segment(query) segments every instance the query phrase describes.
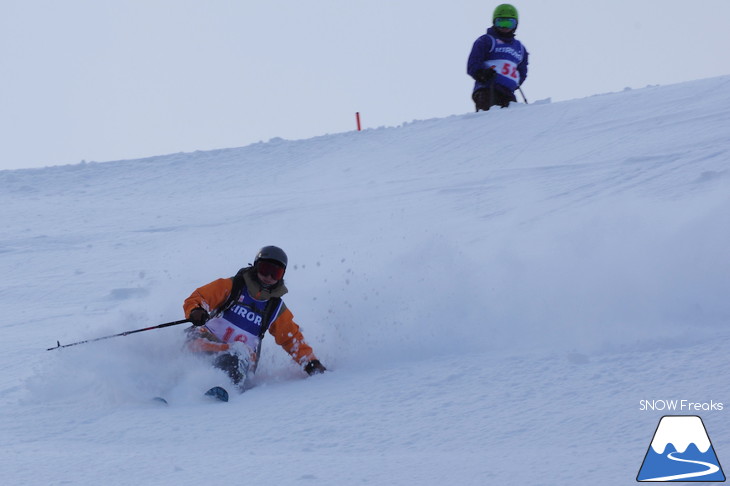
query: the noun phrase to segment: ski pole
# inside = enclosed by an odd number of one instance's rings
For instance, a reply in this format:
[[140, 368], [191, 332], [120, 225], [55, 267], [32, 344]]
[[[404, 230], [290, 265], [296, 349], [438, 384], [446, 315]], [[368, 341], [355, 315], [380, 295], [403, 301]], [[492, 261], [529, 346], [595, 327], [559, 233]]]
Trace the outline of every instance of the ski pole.
[[47, 351], [63, 348], [69, 347], [81, 344], [98, 341], [131, 334], [177, 325], [189, 322], [192, 322], [188, 319], [183, 319], [185, 320], [180, 320], [161, 324], [145, 328], [135, 330], [127, 331], [121, 333], [103, 337], [81, 341], [69, 344], [63, 345], [60, 344], [60, 341], [57, 341], [57, 347], [48, 348]]
[[520, 86], [518, 86], [518, 89], [526, 105], [528, 102]]

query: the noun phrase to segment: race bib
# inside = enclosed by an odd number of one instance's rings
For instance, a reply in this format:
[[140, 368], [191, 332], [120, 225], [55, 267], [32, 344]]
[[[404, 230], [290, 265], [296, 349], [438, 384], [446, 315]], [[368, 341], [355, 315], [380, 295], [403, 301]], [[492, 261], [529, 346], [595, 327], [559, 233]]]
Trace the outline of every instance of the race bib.
[[261, 314], [245, 306], [234, 304], [231, 308], [226, 310], [221, 316], [210, 320], [206, 323], [206, 327], [218, 338], [222, 341], [228, 343], [240, 342], [244, 344], [253, 351], [257, 348], [259, 341], [259, 334], [262, 323], [262, 318]]
[[520, 74], [517, 68], [517, 64], [511, 61], [507, 60], [492, 60], [488, 61], [489, 67], [495, 70], [495, 72], [514, 81], [519, 85], [520, 83]]

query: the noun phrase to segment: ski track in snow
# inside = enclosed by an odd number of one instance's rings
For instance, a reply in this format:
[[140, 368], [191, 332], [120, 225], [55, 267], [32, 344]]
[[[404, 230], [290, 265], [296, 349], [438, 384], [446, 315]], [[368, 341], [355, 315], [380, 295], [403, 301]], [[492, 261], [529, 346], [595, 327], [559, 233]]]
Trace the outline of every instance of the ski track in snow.
[[[439, 484], [632, 485], [662, 411], [639, 411], [639, 400], [681, 399], [727, 403], [730, 265], [730, 137], [730, 76], [675, 85], [407, 123], [400, 127], [324, 136], [296, 142], [276, 140], [240, 148], [27, 170], [1, 171], [0, 302], [4, 311], [0, 349], [0, 468], [7, 484]], [[45, 348], [181, 319], [183, 300], [195, 287], [248, 265], [259, 246], [276, 243], [290, 254], [287, 304], [330, 373], [308, 379], [268, 337], [253, 390], [214, 404], [201, 393], [227, 380], [202, 361], [181, 352], [183, 325], [47, 352]], [[730, 427], [721, 410], [701, 412], [720, 458], [730, 450]], [[153, 402], [153, 396], [165, 396], [168, 406]]]

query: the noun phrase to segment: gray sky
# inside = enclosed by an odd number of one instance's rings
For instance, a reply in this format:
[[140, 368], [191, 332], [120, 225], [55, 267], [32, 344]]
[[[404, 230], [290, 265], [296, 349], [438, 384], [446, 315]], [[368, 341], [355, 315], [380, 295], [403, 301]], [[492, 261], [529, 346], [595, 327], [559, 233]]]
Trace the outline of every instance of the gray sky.
[[[265, 2], [222, 0], [0, 0], [0, 169], [134, 158], [171, 153], [242, 146], [276, 137], [297, 139], [355, 129], [355, 112], [361, 112], [364, 129], [399, 125], [405, 122], [471, 112], [471, 80], [464, 72], [472, 42], [491, 24], [491, 12], [499, 2], [408, 0], [273, 0]], [[552, 97], [553, 102], [650, 85], [667, 84], [730, 74], [730, 0], [615, 0], [609, 1], [527, 0], [513, 3], [521, 13], [518, 35], [530, 52], [530, 72], [522, 89], [530, 102]]]

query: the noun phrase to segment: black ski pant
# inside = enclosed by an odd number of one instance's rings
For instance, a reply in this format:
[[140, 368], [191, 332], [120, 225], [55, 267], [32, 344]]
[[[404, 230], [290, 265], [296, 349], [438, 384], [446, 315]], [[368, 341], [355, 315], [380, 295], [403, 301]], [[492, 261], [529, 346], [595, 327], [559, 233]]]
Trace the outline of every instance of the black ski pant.
[[243, 385], [242, 381], [245, 380], [248, 369], [248, 363], [240, 359], [237, 355], [225, 353], [217, 357], [214, 362], [214, 366], [226, 372], [229, 377], [234, 384], [239, 385], [239, 384]]
[[516, 101], [514, 94], [510, 93], [509, 94], [502, 90], [492, 87], [494, 88], [485, 88], [474, 91], [472, 95], [472, 98], [475, 104], [476, 111], [485, 111], [489, 110], [491, 106], [499, 106], [503, 108], [507, 108], [510, 102]]

